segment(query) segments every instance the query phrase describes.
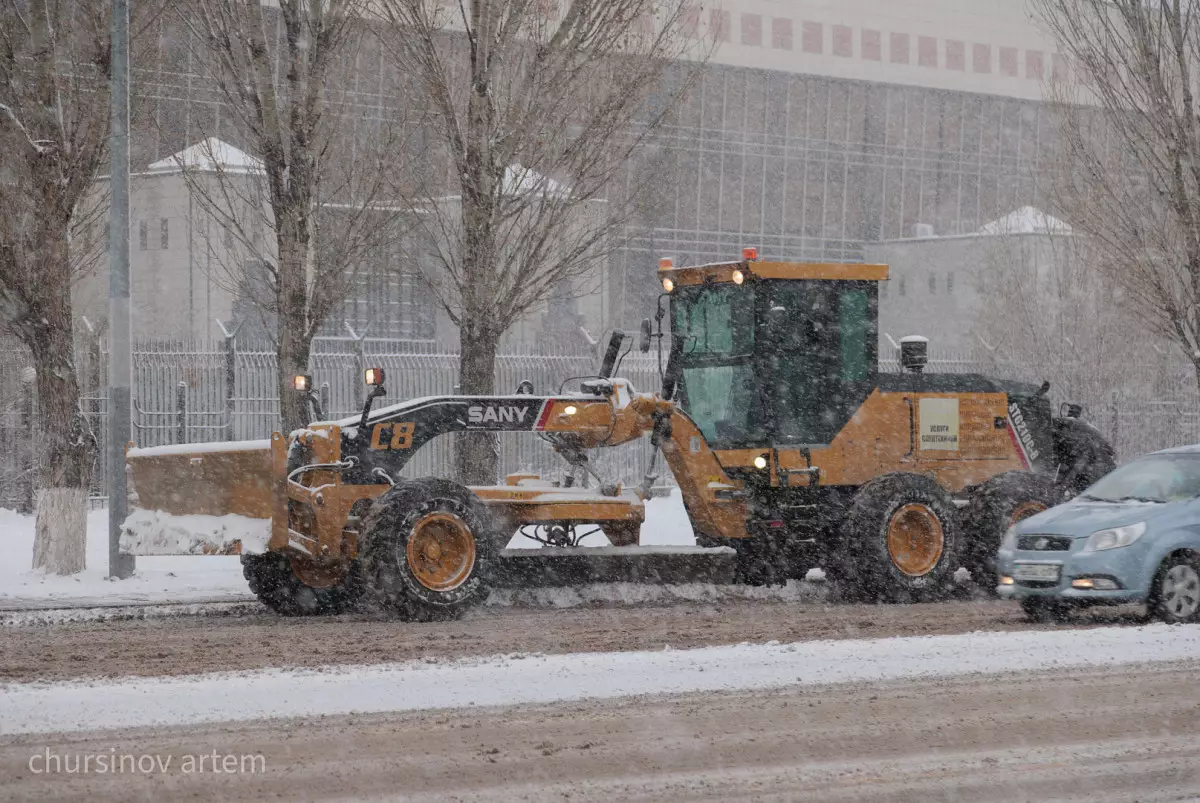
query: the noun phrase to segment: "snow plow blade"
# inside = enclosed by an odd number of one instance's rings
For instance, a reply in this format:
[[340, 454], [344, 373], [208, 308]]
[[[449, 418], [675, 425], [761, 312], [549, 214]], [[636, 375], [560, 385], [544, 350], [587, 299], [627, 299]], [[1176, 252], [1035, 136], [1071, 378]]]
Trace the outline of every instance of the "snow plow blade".
[[736, 551], [728, 547], [707, 548], [688, 546], [626, 546], [621, 547], [546, 547], [539, 549], [506, 549], [502, 551], [495, 582], [499, 586], [517, 588], [563, 586], [597, 583], [627, 582], [632, 583], [681, 584], [693, 583], [726, 584], [733, 582], [736, 564]]
[[285, 459], [281, 441], [274, 449], [272, 439], [127, 449], [126, 459], [134, 492], [130, 515], [122, 526], [121, 549], [124, 554], [143, 556], [182, 555], [229, 555], [264, 550], [271, 534], [273, 514], [280, 498], [277, 487], [280, 470], [276, 463]]

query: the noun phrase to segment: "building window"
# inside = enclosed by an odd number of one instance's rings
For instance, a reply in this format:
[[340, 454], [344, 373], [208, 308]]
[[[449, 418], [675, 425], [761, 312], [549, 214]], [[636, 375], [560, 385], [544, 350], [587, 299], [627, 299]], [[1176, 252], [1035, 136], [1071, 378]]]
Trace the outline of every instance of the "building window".
[[809, 22], [807, 21], [802, 23], [802, 49], [804, 53], [819, 54], [823, 54], [823, 25], [818, 22]]
[[882, 35], [880, 31], [864, 29], [861, 33], [862, 43], [862, 58], [867, 60], [882, 61]]
[[792, 20], [784, 18], [774, 18], [772, 21], [772, 48], [777, 49], [790, 51], [793, 47], [793, 33]]
[[148, 225], [147, 221], [143, 220], [139, 222], [138, 232], [139, 244], [139, 250], [144, 251], [148, 249]]
[[928, 285], [930, 294], [936, 294], [936, 276], [934, 273], [930, 273], [928, 279]]
[[848, 58], [853, 57], [853, 31], [851, 27], [842, 25], [834, 25], [832, 28], [832, 35], [833, 55]]
[[761, 15], [755, 14], [742, 14], [741, 18], [742, 32], [742, 44], [748, 46], [758, 47], [762, 45], [762, 19]]
[[948, 294], [953, 293], [954, 287], [954, 275], [951, 271], [951, 273], [947, 273], [946, 280], [946, 291]]
[[898, 277], [898, 293], [901, 297], [906, 295], [906, 283], [905, 276], [902, 275]]
[[160, 250], [169, 250], [169, 219], [163, 217], [160, 221]]
[[731, 16], [731, 12], [717, 9], [710, 11], [709, 21], [710, 33], [715, 41], [720, 42], [727, 42], [730, 40]]

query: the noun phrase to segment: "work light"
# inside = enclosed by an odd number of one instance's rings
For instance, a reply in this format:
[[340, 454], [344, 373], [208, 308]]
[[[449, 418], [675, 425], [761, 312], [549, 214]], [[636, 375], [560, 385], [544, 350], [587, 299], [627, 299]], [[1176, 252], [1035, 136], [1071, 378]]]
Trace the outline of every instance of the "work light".
[[369, 386], [380, 386], [384, 384], [385, 380], [385, 373], [383, 368], [374, 367], [365, 369], [365, 384]]
[[309, 375], [295, 375], [293, 379], [293, 389], [300, 392], [307, 392], [311, 390], [313, 386], [312, 377]]

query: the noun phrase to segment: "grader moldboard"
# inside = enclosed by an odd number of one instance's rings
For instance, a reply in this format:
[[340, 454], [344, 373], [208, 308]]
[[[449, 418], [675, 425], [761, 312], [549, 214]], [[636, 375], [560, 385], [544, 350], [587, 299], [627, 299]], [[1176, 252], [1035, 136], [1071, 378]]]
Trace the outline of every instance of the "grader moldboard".
[[[985, 586], [993, 580], [992, 556], [1010, 524], [1073, 495], [1113, 468], [1113, 451], [1072, 405], [1057, 418], [1042, 388], [966, 374], [927, 374], [924, 340], [908, 337], [902, 345], [902, 373], [880, 373], [877, 364], [878, 283], [888, 278], [886, 265], [760, 262], [749, 248], [741, 261], [680, 268], [663, 259], [657, 328], [642, 321], [642, 350], [655, 340], [668, 351], [660, 393], [641, 393], [614, 375], [624, 335], [614, 334], [597, 377], [566, 394], [539, 396], [527, 382], [511, 396], [422, 398], [372, 410], [372, 401], [384, 394], [382, 370], [367, 370], [370, 391], [361, 417], [325, 422], [268, 441], [128, 450], [138, 505], [171, 516], [239, 514], [263, 522], [266, 551], [241, 557], [252, 592], [275, 611], [291, 615], [339, 612], [367, 598], [409, 620], [452, 617], [482, 599], [506, 563], [505, 545], [518, 528], [548, 545], [547, 556], [601, 554], [576, 545], [581, 527], [600, 528], [620, 553], [640, 555], [639, 531], [653, 474], [654, 456], [642, 486], [632, 490], [594, 476], [586, 451], [649, 436], [677, 482], [701, 552], [733, 556], [736, 580], [756, 584], [782, 583], [819, 565], [844, 598], [888, 602], [937, 600], [948, 593], [957, 567], [967, 566]], [[546, 441], [569, 465], [568, 481], [550, 483], [532, 475], [511, 475], [501, 486], [467, 487], [443, 478], [404, 479], [401, 472], [416, 451], [439, 435], [472, 431], [532, 433]], [[242, 544], [201, 537], [188, 544], [188, 552], [239, 552]], [[685, 548], [658, 555], [661, 562], [696, 560]], [[587, 489], [569, 481], [585, 473], [597, 481]], [[297, 377], [298, 391], [311, 391], [311, 379]]]

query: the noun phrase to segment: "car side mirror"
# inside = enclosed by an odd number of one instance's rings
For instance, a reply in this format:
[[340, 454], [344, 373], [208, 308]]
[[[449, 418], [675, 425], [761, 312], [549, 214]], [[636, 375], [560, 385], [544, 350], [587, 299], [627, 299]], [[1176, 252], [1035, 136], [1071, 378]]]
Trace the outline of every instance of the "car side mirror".
[[652, 335], [652, 328], [650, 318], [643, 318], [640, 325], [639, 350], [642, 353], [647, 353], [650, 351]]

